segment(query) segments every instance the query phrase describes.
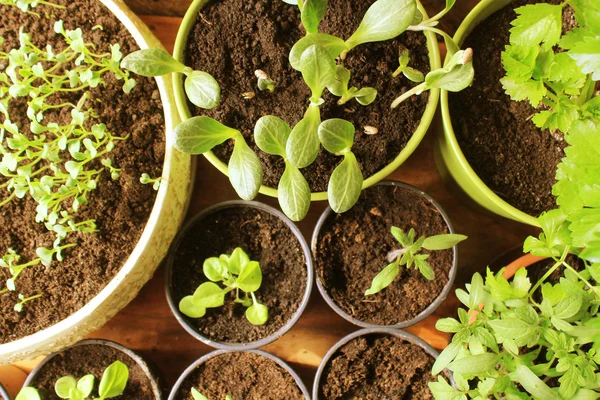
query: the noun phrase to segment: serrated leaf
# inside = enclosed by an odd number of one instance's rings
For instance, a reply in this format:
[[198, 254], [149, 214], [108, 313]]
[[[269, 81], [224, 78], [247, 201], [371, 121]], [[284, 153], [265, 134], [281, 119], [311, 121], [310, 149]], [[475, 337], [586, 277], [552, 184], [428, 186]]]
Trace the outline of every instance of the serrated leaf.
[[567, 319], [572, 317], [578, 313], [582, 306], [582, 297], [577, 295], [573, 295], [561, 300], [554, 308], [553, 313], [554, 317], [562, 319]]
[[519, 101], [528, 100], [533, 107], [537, 107], [547, 92], [547, 90], [542, 81], [527, 80], [523, 81], [513, 78], [507, 77], [500, 80], [506, 93], [510, 96], [512, 100]]
[[525, 46], [534, 46], [543, 43], [546, 50], [557, 44], [560, 38], [562, 30], [562, 6], [542, 3], [537, 4], [520, 7], [515, 10], [518, 15], [517, 19], [512, 22], [513, 27], [511, 30], [510, 42]]
[[573, 48], [568, 51], [568, 55], [575, 60], [577, 64], [585, 74], [592, 74], [592, 79], [596, 81], [600, 80], [600, 37], [586, 37], [583, 42], [577, 43]]

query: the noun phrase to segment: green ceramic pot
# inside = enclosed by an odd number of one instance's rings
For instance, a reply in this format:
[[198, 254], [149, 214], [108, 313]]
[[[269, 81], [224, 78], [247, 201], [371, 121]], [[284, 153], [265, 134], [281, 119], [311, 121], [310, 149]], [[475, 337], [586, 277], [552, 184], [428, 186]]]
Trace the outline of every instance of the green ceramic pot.
[[[439, 89], [432, 89], [430, 93], [428, 103], [419, 125], [406, 146], [390, 164], [364, 181], [363, 190], [381, 181], [393, 172], [413, 153], [424, 137], [433, 119], [437, 106], [440, 93]], [[178, 32], [173, 53], [174, 58], [185, 64], [184, 54], [189, 34], [194, 25], [201, 10], [211, 0], [194, 0], [186, 13]], [[186, 120], [192, 117], [183, 86], [183, 78], [181, 74], [174, 74], [174, 89], [177, 106], [182, 120]], [[441, 68], [441, 58], [436, 35], [430, 32], [425, 32], [431, 69]], [[208, 152], [203, 155], [219, 170], [228, 176], [228, 166], [215, 156], [213, 152]], [[273, 197], [277, 197], [277, 189], [262, 185], [260, 193]], [[327, 192], [313, 192], [311, 196], [312, 201], [328, 200]], [[427, 13], [421, 4], [417, 1], [419, 9], [427, 20]]]
[[[452, 123], [448, 100], [448, 91], [441, 90], [441, 106], [444, 130], [444, 134], [439, 136], [436, 160], [442, 175], [451, 176], [458, 184], [473, 200], [486, 209], [494, 213], [519, 222], [535, 226], [539, 226], [536, 218], [521, 211], [509, 204], [492, 191], [480, 178], [473, 169], [465, 157], [457, 141]], [[482, 0], [468, 15], [459, 28], [454, 39], [460, 47], [465, 39], [478, 25], [492, 14], [512, 2], [512, 0]]]

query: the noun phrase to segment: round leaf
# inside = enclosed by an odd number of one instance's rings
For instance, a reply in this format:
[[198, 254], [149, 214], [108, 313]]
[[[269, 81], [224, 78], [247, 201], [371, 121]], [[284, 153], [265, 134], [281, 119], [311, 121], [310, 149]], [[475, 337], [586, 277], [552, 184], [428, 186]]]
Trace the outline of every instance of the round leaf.
[[15, 400], [41, 400], [41, 397], [37, 389], [36, 389], [32, 387], [24, 387], [18, 394]]
[[222, 289], [216, 284], [211, 282], [207, 282], [200, 285], [193, 295], [193, 301], [197, 306], [205, 308], [214, 308], [222, 306], [224, 304], [225, 296], [226, 292]]
[[316, 102], [320, 99], [324, 88], [335, 82], [336, 65], [335, 60], [326, 49], [318, 45], [312, 45], [305, 50], [300, 59], [299, 68], [307, 85], [311, 88], [312, 96], [311, 101]]
[[190, 101], [197, 106], [204, 109], [212, 109], [219, 105], [220, 101], [220, 87], [217, 81], [208, 73], [200, 71], [194, 71], [185, 79], [185, 91]]
[[228, 127], [211, 118], [204, 116], [198, 116], [187, 120], [178, 125], [174, 131], [175, 140], [174, 143], [175, 148], [183, 153], [195, 155], [205, 153], [209, 151], [214, 147], [240, 134], [237, 130]]
[[431, 251], [449, 249], [468, 238], [466, 236], [458, 234], [443, 234], [429, 237], [428, 236], [425, 240], [422, 247], [428, 250], [433, 250]]
[[254, 261], [245, 264], [235, 283], [235, 286], [248, 293], [257, 291], [260, 287], [262, 282], [262, 273], [259, 262]]
[[331, 176], [328, 187], [328, 193], [329, 203], [332, 209], [337, 213], [342, 213], [347, 211], [354, 206], [358, 200], [362, 189], [363, 181], [363, 176], [355, 156], [352, 152], [345, 154], [343, 162], [335, 169]]
[[472, 61], [468, 60], [469, 56], [468, 50], [461, 50], [454, 54], [445, 67], [440, 69], [434, 70], [427, 74], [425, 81], [428, 88], [437, 88], [453, 92], [457, 92], [466, 88], [472, 84], [474, 76], [474, 71]]
[[63, 398], [61, 399], [66, 399], [70, 398], [70, 393], [71, 389], [77, 387], [77, 382], [75, 378], [71, 376], [62, 377], [56, 381], [54, 389], [58, 397]]
[[321, 143], [326, 150], [334, 154], [351, 149], [354, 142], [355, 129], [353, 124], [345, 120], [336, 118], [324, 121], [319, 125], [318, 132], [319, 138]]
[[184, 72], [185, 66], [177, 61], [168, 53], [164, 50], [155, 48], [156, 49], [145, 49], [134, 52], [125, 57], [121, 62], [121, 68], [126, 69], [142, 76], [159, 76], [174, 72]]
[[233, 251], [231, 255], [228, 259], [228, 267], [230, 271], [234, 274], [239, 275], [245, 265], [250, 262], [250, 258], [244, 250], [238, 247]]
[[293, 221], [300, 221], [306, 216], [309, 210], [311, 201], [311, 190], [306, 180], [300, 171], [295, 167], [290, 164], [286, 163], [286, 167], [283, 175], [280, 180], [278, 187], [278, 193], [279, 203], [283, 212]]
[[262, 304], [256, 303], [249, 307], [246, 311], [246, 317], [251, 324], [255, 325], [262, 325], [266, 323], [268, 319], [268, 308]]
[[102, 399], [106, 399], [116, 397], [122, 394], [126, 387], [129, 376], [129, 371], [127, 366], [120, 361], [116, 361], [108, 367], [104, 372], [99, 385], [99, 394]]
[[247, 200], [251, 200], [256, 197], [262, 184], [263, 174], [262, 166], [258, 157], [250, 148], [246, 143], [243, 137], [240, 135], [235, 138], [234, 150], [229, 162], [229, 178], [232, 185], [240, 198]]
[[376, 89], [369, 87], [365, 88], [363, 88], [354, 94], [354, 97], [361, 105], [366, 106], [374, 102], [376, 98], [378, 93]]
[[326, 50], [333, 60], [337, 57], [345, 50], [346, 46], [344, 41], [338, 37], [322, 33], [311, 33], [296, 42], [292, 48], [289, 57], [290, 65], [299, 72], [301, 59], [306, 50], [313, 45], [318, 45]]
[[371, 286], [365, 293], [366, 296], [375, 294], [379, 292], [391, 284], [395, 279], [399, 273], [399, 265], [396, 263], [392, 263], [383, 269], [373, 280]]
[[93, 390], [94, 386], [95, 377], [91, 374], [88, 374], [81, 378], [77, 383], [77, 387], [83, 397], [89, 397]]
[[210, 280], [214, 282], [218, 282], [223, 280], [228, 277], [228, 267], [226, 262], [217, 257], [213, 257], [204, 261], [203, 266], [203, 271], [205, 276]]
[[180, 301], [179, 306], [179, 310], [185, 315], [191, 318], [199, 318], [203, 317], [206, 313], [206, 308], [196, 305], [193, 299], [193, 296], [186, 296]]
[[315, 106], [310, 106], [304, 118], [293, 128], [286, 146], [286, 153], [288, 157], [288, 161], [297, 168], [305, 168], [314, 162], [318, 155], [320, 147], [318, 134], [318, 130], [320, 122], [320, 109]]
[[263, 116], [257, 122], [254, 131], [254, 138], [257, 146], [266, 153], [283, 157], [285, 157], [286, 145], [291, 129], [287, 123], [280, 118], [275, 116]]

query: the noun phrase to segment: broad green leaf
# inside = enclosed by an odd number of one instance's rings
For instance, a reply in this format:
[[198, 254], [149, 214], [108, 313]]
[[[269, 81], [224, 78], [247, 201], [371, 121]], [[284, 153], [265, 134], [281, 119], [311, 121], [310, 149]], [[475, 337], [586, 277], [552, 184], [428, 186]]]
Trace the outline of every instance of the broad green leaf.
[[287, 123], [280, 118], [275, 116], [263, 116], [256, 123], [254, 131], [254, 136], [255, 142], [260, 149], [268, 154], [277, 155], [282, 157], [286, 157], [286, 144], [291, 133], [291, 129]]
[[567, 319], [572, 317], [577, 314], [580, 310], [582, 306], [582, 300], [581, 296], [577, 295], [572, 295], [562, 300], [553, 308], [553, 316], [557, 318], [563, 319]]
[[575, 394], [578, 390], [580, 386], [585, 385], [585, 380], [581, 375], [581, 373], [574, 367], [572, 367], [567, 370], [563, 376], [559, 378], [560, 385], [559, 389], [559, 393], [563, 399], [572, 399]]
[[377, 293], [389, 286], [395, 279], [399, 273], [400, 269], [398, 263], [392, 263], [386, 267], [377, 275], [373, 279], [370, 288], [365, 292], [365, 296], [372, 295]]
[[238, 247], [233, 251], [231, 255], [228, 259], [228, 267], [230, 271], [234, 274], [238, 275], [241, 273], [242, 269], [246, 264], [250, 262], [250, 259], [247, 253], [242, 249]]
[[499, 355], [488, 353], [483, 354], [471, 355], [455, 360], [448, 365], [448, 367], [451, 371], [466, 375], [479, 375], [494, 369], [499, 360]]
[[121, 61], [121, 68], [126, 69], [142, 76], [152, 77], [159, 76], [174, 72], [183, 73], [185, 66], [176, 60], [167, 52], [165, 50], [156, 48], [157, 49], [147, 49], [139, 50], [128, 55]]
[[416, 83], [420, 83], [424, 81], [425, 77], [423, 73], [411, 67], [406, 67], [402, 73], [403, 73], [405, 77], [411, 81]]
[[531, 334], [535, 327], [519, 319], [507, 319], [491, 320], [487, 323], [492, 327], [497, 338], [503, 340], [512, 339], [510, 340], [521, 341]]
[[208, 398], [207, 398], [199, 392], [199, 391], [192, 387], [191, 392], [192, 396], [194, 400], [208, 400]]
[[318, 155], [320, 147], [318, 133], [318, 129], [321, 122], [320, 115], [320, 111], [319, 107], [310, 105], [303, 119], [293, 128], [286, 145], [286, 151], [289, 163], [298, 168], [305, 168], [314, 162]]
[[425, 240], [422, 247], [426, 249], [431, 251], [449, 249], [455, 246], [459, 243], [467, 239], [467, 237], [463, 235], [457, 234], [444, 234], [428, 237]]
[[217, 81], [208, 73], [200, 71], [193, 71], [185, 80], [185, 91], [190, 101], [197, 106], [204, 109], [212, 109], [219, 105], [220, 101], [220, 87]]
[[438, 376], [438, 382], [429, 382], [428, 385], [435, 399], [440, 400], [455, 400], [457, 399], [462, 400], [466, 400], [465, 396], [461, 397], [460, 392], [452, 387], [442, 376]]
[[[443, 371], [454, 359], [462, 348], [462, 343], [450, 343], [440, 354], [437, 358], [432, 368], [432, 374], [436, 375]], [[436, 326], [437, 329], [437, 323]]]
[[241, 134], [236, 130], [228, 127], [209, 117], [203, 116], [198, 116], [187, 120], [178, 125], [173, 132], [175, 137], [174, 144], [175, 148], [183, 153], [195, 155], [206, 153], [216, 146]]
[[228, 278], [228, 266], [226, 262], [217, 257], [213, 257], [205, 260], [203, 264], [203, 273], [210, 281], [215, 282], [219, 282], [224, 280]]
[[193, 301], [198, 307], [207, 308], [216, 308], [222, 306], [224, 303], [226, 291], [220, 288], [217, 284], [210, 282], [205, 282], [199, 286], [196, 290], [193, 295]]
[[74, 377], [70, 376], [65, 376], [57, 380], [54, 387], [56, 395], [62, 399], [66, 399], [70, 398], [70, 393], [71, 389], [77, 387], [77, 381]]
[[335, 79], [327, 87], [330, 92], [336, 96], [341, 97], [347, 94], [348, 88], [348, 84], [351, 76], [351, 72], [342, 65], [336, 65]]
[[335, 169], [330, 178], [328, 186], [328, 197], [331, 208], [337, 213], [342, 213], [347, 211], [354, 206], [359, 199], [363, 183], [363, 176], [356, 158], [352, 152], [348, 152], [344, 154], [344, 160]]
[[507, 77], [500, 80], [507, 95], [509, 95], [512, 100], [519, 101], [528, 100], [533, 107], [537, 107], [547, 93], [547, 89], [541, 81], [530, 80], [522, 81], [512, 78]]
[[358, 103], [364, 106], [370, 105], [370, 104], [374, 102], [376, 98], [378, 93], [376, 89], [370, 87], [366, 87], [359, 90], [354, 94], [354, 98], [356, 99]]
[[516, 44], [527, 46], [535, 46], [541, 43], [544, 43], [544, 48], [549, 49], [558, 43], [562, 30], [562, 6], [542, 3], [520, 7], [515, 10], [518, 15], [517, 19], [512, 22], [513, 27], [511, 30], [510, 42]]
[[437, 330], [444, 332], [455, 333], [459, 331], [462, 327], [462, 325], [460, 322], [453, 318], [442, 318], [437, 321], [435, 326]]
[[318, 45], [312, 45], [306, 49], [302, 55], [298, 66], [303, 76], [304, 80], [311, 90], [312, 96], [310, 101], [317, 103], [321, 97], [324, 89], [335, 80], [336, 64], [334, 59], [326, 49]]
[[318, 134], [320, 141], [324, 148], [329, 152], [333, 154], [339, 153], [345, 150], [350, 150], [354, 142], [355, 129], [353, 124], [345, 120], [335, 118], [324, 121], [319, 125]]
[[81, 393], [81, 395], [85, 398], [89, 397], [90, 396], [92, 392], [94, 387], [95, 379], [94, 375], [90, 374], [88, 374], [79, 379], [77, 383], [77, 388]]
[[551, 318], [551, 322], [553, 326], [557, 329], [561, 331], [568, 332], [572, 329], [572, 326], [567, 322], [562, 319], [552, 316]]
[[502, 55], [502, 62], [507, 76], [513, 78], [520, 80], [525, 80], [532, 77], [536, 65], [536, 61], [540, 52], [540, 48], [537, 46], [513, 45], [508, 45]]
[[116, 361], [105, 370], [99, 385], [99, 391], [100, 399], [104, 399], [113, 398], [121, 395], [124, 391], [126, 387], [129, 376], [129, 371], [127, 366], [123, 363], [119, 361]]
[[180, 312], [187, 316], [191, 318], [199, 318], [203, 317], [206, 313], [206, 308], [199, 305], [195, 302], [193, 296], [185, 296], [180, 302], [178, 307]]
[[248, 293], [257, 291], [260, 287], [262, 282], [262, 273], [259, 262], [254, 261], [250, 261], [244, 265], [235, 283], [235, 287], [239, 287], [243, 291]]
[[580, 388], [571, 399], [572, 400], [597, 400], [600, 398], [600, 394], [599, 392], [588, 389]]
[[75, 387], [76, 388], [71, 388], [69, 392], [69, 396], [68, 398], [72, 400], [85, 400], [82, 394], [79, 390], [79, 389]]
[[317, 33], [319, 25], [327, 11], [328, 0], [305, 0], [303, 8], [302, 7], [301, 18], [302, 22], [305, 28], [308, 33]]
[[229, 178], [232, 185], [240, 198], [247, 200], [251, 200], [256, 197], [262, 184], [263, 176], [263, 171], [262, 166], [258, 157], [246, 143], [244, 138], [240, 135], [235, 140], [234, 149], [228, 165], [229, 169]]
[[346, 48], [345, 42], [341, 39], [335, 36], [322, 33], [311, 33], [299, 40], [292, 48], [289, 57], [290, 65], [296, 70], [300, 70], [301, 63], [301, 59], [305, 51], [310, 47], [314, 45], [321, 47], [327, 51], [332, 59], [337, 58]]
[[511, 373], [511, 379], [519, 383], [530, 394], [536, 397], [536, 399], [543, 400], [561, 400], [561, 397], [555, 392], [550, 389], [546, 383], [545, 383], [539, 378], [526, 366], [522, 365], [518, 365], [515, 372]]
[[25, 388], [21, 389], [17, 396], [15, 400], [42, 400], [38, 390], [32, 387], [23, 387]]
[[278, 187], [278, 193], [279, 203], [283, 212], [293, 221], [300, 221], [306, 216], [309, 210], [311, 201], [311, 191], [309, 185], [303, 175], [297, 168], [290, 164], [286, 163], [285, 171], [280, 180]]
[[247, 308], [245, 314], [248, 321], [254, 325], [262, 325], [266, 323], [268, 319], [268, 308], [262, 304], [256, 303], [251, 306]]
[[600, 80], [600, 37], [586, 37], [584, 41], [575, 45], [573, 48], [568, 51], [568, 55], [573, 58], [584, 74], [592, 74], [592, 79], [596, 81]]
[[429, 72], [425, 78], [425, 83], [428, 88], [437, 88], [453, 92], [458, 92], [463, 90], [472, 84], [474, 77], [474, 71], [472, 63], [472, 50], [468, 49], [459, 51], [452, 56], [445, 67]]
[[367, 11], [359, 27], [354, 33], [346, 42], [348, 49], [351, 49], [361, 44], [371, 42], [385, 41], [395, 38], [403, 32], [413, 23], [417, 10], [417, 6], [415, 0], [376, 0]]

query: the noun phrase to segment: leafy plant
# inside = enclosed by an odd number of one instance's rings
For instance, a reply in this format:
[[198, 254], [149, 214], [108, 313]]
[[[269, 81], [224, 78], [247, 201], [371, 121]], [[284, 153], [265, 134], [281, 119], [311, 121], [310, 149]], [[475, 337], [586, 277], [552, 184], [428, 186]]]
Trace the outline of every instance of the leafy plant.
[[370, 87], [359, 89], [355, 87], [348, 88], [349, 80], [350, 82], [351, 72], [343, 66], [337, 64], [334, 81], [328, 85], [328, 89], [333, 95], [340, 97], [337, 105], [342, 105], [355, 98], [359, 104], [366, 106], [374, 102], [377, 96], [377, 90]]
[[[95, 377], [91, 374], [86, 375], [79, 379], [69, 376], [62, 377], [56, 381], [54, 389], [57, 396], [62, 399], [81, 400], [103, 400], [118, 397], [124, 393], [129, 377], [129, 370], [127, 366], [120, 361], [116, 361], [106, 368], [99, 383], [98, 390], [98, 397], [91, 396], [95, 386]], [[32, 387], [24, 387], [17, 396], [16, 400], [41, 400], [42, 398], [38, 390]]]
[[22, 11], [31, 14], [39, 16], [37, 13], [31, 11], [31, 9], [36, 7], [40, 5], [43, 5], [59, 9], [65, 9], [65, 7], [60, 5], [49, 2], [42, 0], [0, 0], [0, 5], [4, 5], [17, 7]]
[[140, 178], [140, 183], [144, 184], [144, 185], [148, 184], [152, 184], [155, 191], [159, 191], [161, 183], [162, 179], [161, 177], [155, 178], [151, 178], [147, 173], [143, 173]]
[[[199, 392], [199, 391], [192, 387], [191, 392], [192, 396], [194, 400], [210, 400]], [[225, 396], [225, 400], [233, 400], [233, 398], [231, 396], [227, 395]]]
[[365, 295], [372, 295], [378, 293], [387, 287], [395, 280], [399, 273], [401, 265], [409, 268], [413, 266], [428, 280], [433, 280], [435, 277], [435, 273], [430, 265], [427, 261], [429, 254], [421, 254], [422, 249], [433, 251], [450, 249], [467, 238], [466, 236], [457, 234], [444, 234], [427, 237], [423, 236], [417, 239], [415, 230], [411, 228], [407, 234], [401, 229], [397, 227], [392, 227], [391, 232], [394, 237], [403, 247], [393, 251], [387, 256], [391, 263], [380, 272], [373, 280], [371, 286], [365, 293]]
[[424, 77], [423, 73], [409, 66], [410, 60], [410, 56], [408, 50], [404, 49], [400, 54], [399, 61], [399, 66], [397, 70], [393, 73], [393, 77], [398, 77], [401, 73], [408, 79], [414, 82], [419, 83], [423, 82], [425, 78]]
[[[240, 248], [236, 248], [231, 255], [223, 255], [205, 260], [203, 264], [203, 273], [210, 281], [200, 285], [193, 295], [184, 297], [179, 304], [179, 309], [182, 313], [191, 318], [200, 318], [204, 316], [208, 308], [217, 308], [224, 305], [226, 294], [235, 291], [235, 302], [247, 307], [245, 315], [248, 321], [254, 325], [264, 325], [268, 319], [268, 308], [257, 301], [255, 293], [260, 287], [262, 283], [262, 271], [258, 262], [250, 260], [249, 256]], [[221, 288], [216, 282], [222, 283], [225, 287]]]

